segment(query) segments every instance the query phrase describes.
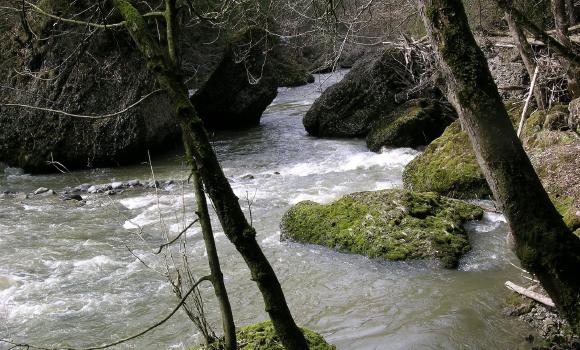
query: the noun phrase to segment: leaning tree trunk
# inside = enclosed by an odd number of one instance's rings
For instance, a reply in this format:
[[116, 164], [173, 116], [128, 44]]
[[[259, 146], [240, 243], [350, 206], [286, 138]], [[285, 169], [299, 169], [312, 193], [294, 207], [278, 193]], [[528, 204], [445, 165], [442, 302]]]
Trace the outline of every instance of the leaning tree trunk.
[[[556, 35], [559, 41], [565, 46], [573, 50], [574, 45], [569, 38], [568, 23], [568, 19], [566, 15], [566, 8], [564, 0], [551, 0], [551, 7], [554, 18]], [[580, 92], [579, 69], [568, 63], [567, 68], [566, 77], [568, 85], [568, 89], [572, 97], [573, 98], [580, 97]]]
[[[528, 73], [531, 80], [533, 76], [536, 64], [534, 61], [534, 55], [525, 35], [520, 27], [509, 12], [506, 12], [505, 15], [511, 35]], [[545, 100], [540, 86], [536, 86], [533, 91], [538, 108], [538, 109], [543, 110], [545, 109]]]
[[184, 145], [189, 159], [194, 159], [208, 194], [211, 198], [217, 214], [226, 235], [243, 257], [250, 270], [253, 279], [257, 284], [263, 297], [265, 306], [279, 338], [287, 350], [304, 350], [308, 348], [304, 335], [294, 321], [287, 304], [280, 284], [275, 273], [256, 240], [256, 231], [247, 221], [240, 206], [239, 202], [221, 168], [202, 123], [189, 99], [188, 91], [178, 71], [151, 34], [141, 14], [128, 0], [114, 0], [114, 4], [126, 22], [126, 27], [138, 48], [144, 56], [149, 71], [155, 75], [158, 82], [165, 91], [175, 110], [182, 132]]
[[435, 50], [439, 66], [445, 76], [449, 98], [457, 110], [475, 152], [479, 164], [494, 195], [508, 222], [515, 239], [515, 250], [523, 266], [536, 275], [563, 315], [569, 322], [576, 333], [580, 333], [580, 279], [578, 275], [580, 268], [580, 239], [571, 233], [554, 207], [542, 186], [513, 128], [487, 65], [487, 61], [476, 43], [470, 30], [461, 0], [418, 0], [423, 21]]
[[491, 0], [494, 2], [505, 12], [509, 12], [513, 18], [522, 28], [526, 30], [537, 39], [541, 41], [548, 46], [563, 58], [567, 60], [572, 65], [580, 68], [580, 56], [575, 51], [574, 47], [569, 47], [559, 42], [537, 26], [524, 15], [524, 14], [514, 7], [513, 0]]

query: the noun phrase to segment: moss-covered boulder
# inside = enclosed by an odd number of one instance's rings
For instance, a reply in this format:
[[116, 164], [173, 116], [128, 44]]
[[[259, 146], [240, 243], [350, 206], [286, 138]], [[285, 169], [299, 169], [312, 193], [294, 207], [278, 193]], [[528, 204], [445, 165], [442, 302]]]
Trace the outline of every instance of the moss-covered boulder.
[[[574, 231], [580, 228], [580, 161], [580, 139], [575, 132], [554, 127], [554, 121], [565, 120], [561, 115], [567, 111], [567, 106], [557, 105], [548, 111], [533, 113], [526, 122], [522, 135], [524, 147], [544, 187], [558, 210], [562, 215], [566, 224]], [[417, 191], [432, 191], [455, 198], [482, 198], [491, 196], [491, 191], [477, 163], [473, 150], [466, 134], [462, 129], [458, 120], [447, 128], [442, 136], [432, 142], [426, 149], [424, 153], [409, 163], [404, 170], [403, 179], [405, 188]], [[512, 120], [515, 124], [521, 110], [508, 105]]]
[[[314, 103], [303, 119], [303, 123], [307, 132], [311, 135], [321, 137], [364, 137], [380, 115], [386, 115], [409, 98], [403, 92], [409, 91], [414, 82], [413, 75], [405, 64], [404, 53], [396, 49], [389, 49], [382, 52], [367, 56], [359, 60], [343, 80], [327, 89]], [[415, 68], [420, 70], [420, 65], [416, 64]], [[403, 96], [398, 96], [401, 92]]]
[[[276, 334], [271, 321], [267, 321], [243, 327], [237, 331], [238, 350], [283, 350], [285, 349], [280, 342]], [[310, 350], [336, 350], [336, 347], [327, 343], [322, 336], [306, 328], [301, 328], [301, 329], [305, 336]], [[200, 347], [194, 347], [189, 350], [207, 350], [205, 346]], [[219, 350], [223, 348], [218, 345], [212, 345], [211, 350]]]
[[428, 145], [423, 154], [412, 160], [405, 168], [403, 174], [404, 188], [415, 191], [431, 191], [454, 198], [482, 198], [490, 196], [491, 192], [477, 162], [466, 133], [462, 131], [460, 123], [458, 119], [450, 125], [441, 136]]
[[360, 254], [374, 258], [383, 258], [391, 260], [434, 258], [440, 259], [445, 267], [452, 268], [457, 266], [459, 258], [471, 248], [462, 225], [465, 221], [480, 218], [484, 213], [479, 207], [441, 196], [435, 193], [421, 193], [398, 189], [391, 189], [371, 192], [360, 192], [347, 195], [335, 202], [328, 204], [319, 204], [309, 201], [300, 202], [287, 211], [281, 222], [281, 239], [326, 246], [345, 252]]
[[447, 102], [431, 99], [421, 98], [408, 101], [396, 109], [391, 113], [379, 119], [373, 126], [366, 139], [368, 148], [373, 151], [379, 151], [383, 146], [398, 147], [414, 147], [428, 144], [443, 133], [446, 127], [459, 117], [451, 105]]

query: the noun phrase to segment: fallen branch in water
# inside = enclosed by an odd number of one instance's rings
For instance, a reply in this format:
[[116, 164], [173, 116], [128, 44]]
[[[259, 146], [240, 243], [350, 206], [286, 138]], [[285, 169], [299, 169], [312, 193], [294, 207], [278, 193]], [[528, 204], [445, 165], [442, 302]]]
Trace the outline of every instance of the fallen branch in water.
[[517, 285], [510, 281], [506, 281], [505, 286], [509, 289], [517, 293], [527, 297], [545, 305], [551, 307], [556, 307], [552, 299], [542, 294], [538, 293]]

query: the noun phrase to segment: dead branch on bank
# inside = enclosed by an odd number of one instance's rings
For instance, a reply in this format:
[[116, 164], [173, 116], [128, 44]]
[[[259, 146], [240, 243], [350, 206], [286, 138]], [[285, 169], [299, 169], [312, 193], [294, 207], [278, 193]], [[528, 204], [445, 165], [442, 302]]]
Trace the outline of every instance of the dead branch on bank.
[[553, 308], [555, 305], [551, 298], [542, 294], [533, 291], [525, 288], [521, 286], [517, 285], [510, 281], [506, 281], [505, 286], [509, 289], [519, 294], [534, 300], [545, 305]]

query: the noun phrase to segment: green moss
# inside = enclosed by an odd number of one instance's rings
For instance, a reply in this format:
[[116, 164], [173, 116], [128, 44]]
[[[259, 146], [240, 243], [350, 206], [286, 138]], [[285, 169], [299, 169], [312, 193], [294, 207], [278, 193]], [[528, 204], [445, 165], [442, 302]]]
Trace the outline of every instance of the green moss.
[[454, 121], [445, 131], [442, 135], [431, 143], [425, 150], [423, 154], [416, 158], [407, 165], [403, 174], [403, 180], [405, 188], [416, 191], [431, 191], [455, 198], [480, 198], [490, 196], [491, 192], [477, 162], [466, 133], [461, 130], [460, 121]]
[[469, 204], [443, 197], [435, 193], [420, 193], [403, 190], [383, 190], [374, 192], [361, 192], [348, 195], [331, 204], [323, 205], [308, 201], [299, 203], [290, 209], [284, 216], [281, 223], [282, 239], [288, 239], [299, 242], [317, 244], [333, 248], [340, 251], [364, 255], [373, 258], [383, 258], [391, 260], [400, 260], [430, 258], [439, 258], [445, 266], [450, 268], [456, 266], [461, 255], [469, 251], [470, 247], [462, 225], [464, 221], [482, 217], [483, 211], [479, 208]]
[[[284, 348], [277, 338], [273, 325], [270, 321], [266, 321], [252, 325], [246, 326], [237, 331], [238, 350], [284, 350]], [[336, 350], [336, 347], [327, 343], [322, 336], [306, 328], [301, 328], [301, 329], [305, 336], [310, 350]], [[202, 346], [200, 347], [194, 347], [189, 350], [204, 350], [209, 348]], [[223, 349], [220, 345], [215, 345], [210, 347], [210, 349], [215, 350]]]
[[574, 204], [574, 198], [567, 196], [563, 195], [559, 196], [554, 195], [550, 195], [550, 199], [562, 217], [565, 223], [572, 231], [580, 229], [580, 217], [576, 215], [576, 208]]

